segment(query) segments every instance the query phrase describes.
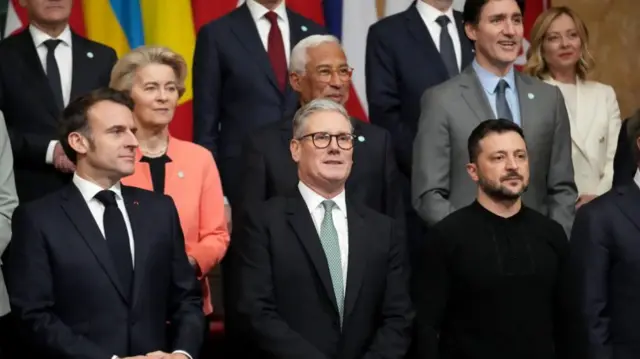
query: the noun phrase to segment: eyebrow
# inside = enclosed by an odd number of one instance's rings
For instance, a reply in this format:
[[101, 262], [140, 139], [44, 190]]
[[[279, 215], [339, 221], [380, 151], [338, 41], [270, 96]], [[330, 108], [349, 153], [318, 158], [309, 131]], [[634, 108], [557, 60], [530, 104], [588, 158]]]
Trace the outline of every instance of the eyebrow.
[[[150, 81], [142, 83], [145, 85], [158, 85], [159, 87], [160, 83], [157, 81]], [[173, 80], [169, 81], [165, 84], [177, 84], [177, 82]]]

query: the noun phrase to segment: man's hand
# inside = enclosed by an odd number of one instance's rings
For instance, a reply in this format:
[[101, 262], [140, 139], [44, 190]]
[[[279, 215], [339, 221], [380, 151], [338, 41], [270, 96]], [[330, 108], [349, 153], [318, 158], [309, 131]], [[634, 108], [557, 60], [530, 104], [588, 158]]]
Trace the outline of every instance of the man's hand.
[[53, 164], [56, 169], [64, 173], [71, 173], [75, 171], [75, 166], [73, 162], [71, 162], [64, 152], [64, 151], [60, 143], [57, 143], [54, 148], [53, 159]]
[[577, 202], [576, 203], [576, 209], [577, 209], [596, 198], [598, 196], [594, 195], [584, 194], [582, 195], [580, 195]]
[[148, 353], [146, 357], [146, 358], [163, 359], [191, 359], [185, 355], [181, 353], [175, 353], [171, 354], [160, 351], [155, 351], [157, 352]]

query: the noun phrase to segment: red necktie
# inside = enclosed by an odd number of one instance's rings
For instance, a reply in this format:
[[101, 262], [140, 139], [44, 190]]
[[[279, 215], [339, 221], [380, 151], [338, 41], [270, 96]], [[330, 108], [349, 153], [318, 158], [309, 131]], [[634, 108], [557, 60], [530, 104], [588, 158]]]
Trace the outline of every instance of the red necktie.
[[271, 27], [268, 36], [268, 55], [276, 77], [280, 89], [284, 92], [286, 87], [287, 67], [284, 44], [282, 36], [277, 20], [277, 13], [270, 11], [264, 15], [271, 23]]

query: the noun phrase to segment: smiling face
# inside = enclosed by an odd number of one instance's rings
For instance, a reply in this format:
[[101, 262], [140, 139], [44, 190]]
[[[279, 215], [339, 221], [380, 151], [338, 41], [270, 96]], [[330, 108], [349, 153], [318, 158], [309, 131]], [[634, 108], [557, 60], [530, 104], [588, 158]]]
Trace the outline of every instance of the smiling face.
[[470, 40], [475, 41], [476, 59], [481, 66], [497, 75], [502, 76], [509, 71], [516, 60], [521, 50], [523, 34], [523, 17], [520, 8], [515, 0], [489, 0], [482, 7], [477, 24], [466, 23], [465, 31]]
[[550, 25], [544, 36], [542, 51], [544, 59], [551, 72], [557, 72], [564, 71], [568, 69], [575, 69], [581, 55], [582, 47], [582, 41], [574, 21], [568, 14], [562, 14], [555, 19]]
[[297, 164], [300, 180], [313, 188], [320, 188], [330, 192], [343, 187], [351, 171], [353, 148], [346, 150], [339, 146], [337, 138], [331, 137], [329, 145], [325, 148], [318, 148], [319, 142], [314, 143], [314, 139], [308, 135], [316, 133], [326, 133], [332, 135], [349, 135], [353, 132], [350, 121], [341, 114], [333, 111], [320, 111], [310, 115], [305, 121], [301, 131], [302, 135], [300, 139], [292, 139], [290, 147], [292, 157]]
[[173, 118], [175, 110], [178, 104], [179, 94], [176, 75], [174, 71], [170, 66], [162, 64], [150, 64], [140, 68], [136, 71], [131, 92], [131, 96], [135, 103], [134, 113], [136, 121], [140, 127], [147, 128], [167, 127]]

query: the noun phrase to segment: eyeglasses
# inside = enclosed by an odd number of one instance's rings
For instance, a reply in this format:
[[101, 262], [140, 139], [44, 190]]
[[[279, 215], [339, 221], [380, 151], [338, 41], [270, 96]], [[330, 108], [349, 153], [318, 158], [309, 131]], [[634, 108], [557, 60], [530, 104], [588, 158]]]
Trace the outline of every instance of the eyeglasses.
[[336, 138], [336, 142], [339, 148], [345, 150], [349, 150], [353, 148], [355, 136], [349, 133], [344, 133], [333, 135], [326, 132], [316, 132], [299, 137], [298, 140], [301, 141], [307, 138], [311, 138], [313, 144], [316, 148], [321, 149], [327, 148], [331, 143], [333, 138]]
[[327, 68], [321, 68], [316, 71], [316, 76], [319, 81], [327, 83], [331, 81], [334, 73], [336, 73], [338, 77], [341, 81], [346, 82], [350, 80], [354, 69], [349, 67], [341, 67], [337, 69]]

